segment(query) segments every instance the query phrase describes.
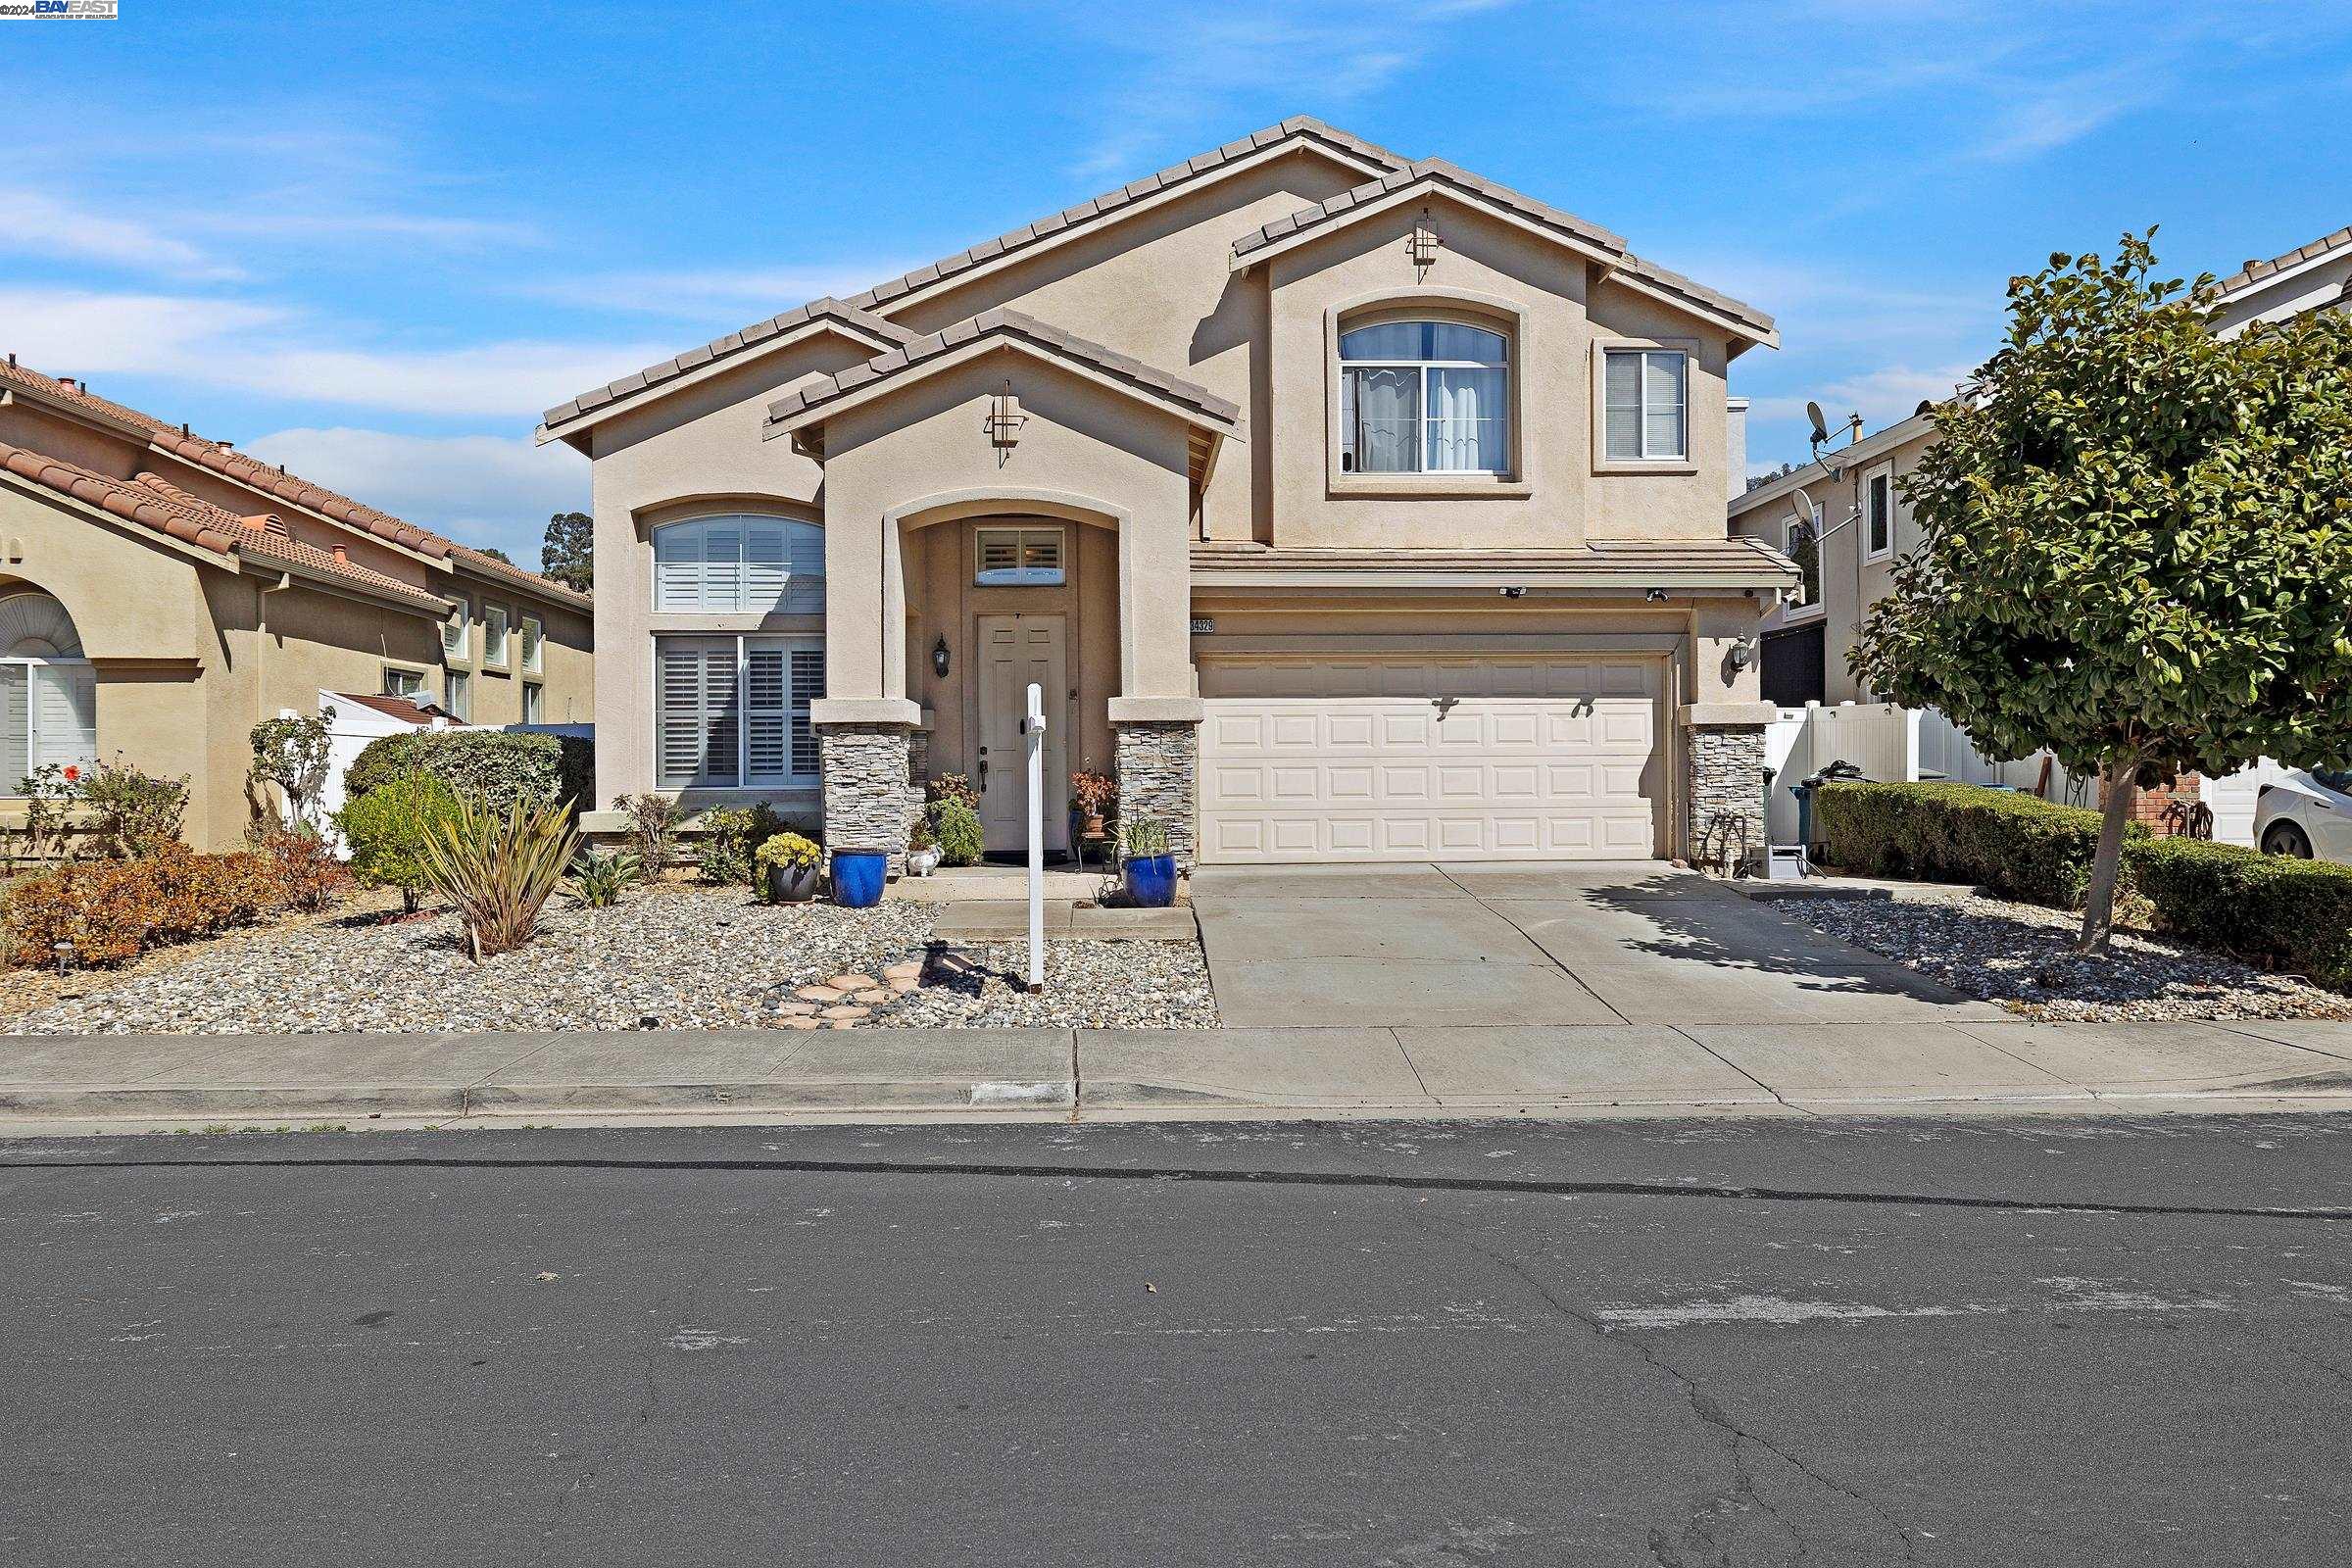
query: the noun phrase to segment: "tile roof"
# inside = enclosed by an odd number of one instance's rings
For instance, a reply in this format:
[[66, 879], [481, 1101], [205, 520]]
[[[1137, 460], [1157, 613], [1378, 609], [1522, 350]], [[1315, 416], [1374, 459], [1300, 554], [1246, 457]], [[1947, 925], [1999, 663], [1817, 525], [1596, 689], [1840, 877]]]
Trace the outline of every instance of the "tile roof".
[[1254, 254], [1298, 234], [1341, 219], [1353, 210], [1412, 186], [1428, 183], [1502, 208], [1523, 219], [1606, 255], [1613, 269], [1769, 337], [1775, 330], [1772, 318], [1748, 305], [1630, 253], [1621, 235], [1464, 170], [1443, 159], [1420, 160], [1265, 225], [1234, 242], [1232, 249], [1238, 267]]
[[1289, 141], [1315, 143], [1382, 168], [1401, 168], [1405, 161], [1398, 155], [1309, 117], [1294, 117], [878, 285], [847, 300], [821, 299], [721, 338], [575, 398], [547, 412], [542, 436], [615, 401], [759, 344], [820, 316], [860, 325], [901, 342], [914, 334], [872, 313], [1006, 256], [1053, 240], [1082, 226], [1101, 221], [1145, 199], [1208, 175], [1224, 166]]
[[149, 414], [92, 395], [84, 385], [40, 373], [11, 361], [0, 362], [0, 387], [13, 386], [70, 408], [95, 415], [144, 435], [153, 449], [219, 473], [238, 483], [440, 562], [462, 562], [468, 569], [503, 578], [556, 601], [586, 608], [592, 601], [571, 589], [287, 472], [282, 466], [266, 464], [222, 443], [193, 435], [186, 426], [170, 424]]
[[354, 703], [398, 720], [426, 728], [437, 721], [448, 727], [467, 727], [462, 721], [434, 707], [418, 704], [409, 698], [387, 695], [345, 692], [333, 693], [338, 699]]
[[438, 615], [447, 612], [448, 602], [424, 589], [335, 557], [333, 553], [270, 530], [262, 517], [245, 518], [194, 496], [148, 472], [130, 480], [118, 479], [63, 460], [0, 441], [0, 467], [54, 493], [70, 497], [180, 541], [227, 558], [250, 557], [301, 571], [305, 575], [342, 583]]
[[2230, 293], [2305, 263], [2352, 246], [2352, 225], [2347, 225], [2267, 261], [2248, 260], [2237, 272], [2221, 280], [2220, 287], [2223, 293]]
[[1718, 538], [1593, 541], [1581, 546], [1540, 550], [1355, 549], [1288, 549], [1228, 542], [1196, 543], [1190, 553], [1196, 587], [1273, 585], [1287, 579], [1326, 586], [1360, 581], [1371, 587], [1391, 578], [1460, 578], [1466, 587], [1501, 580], [1539, 586], [1599, 586], [1636, 590], [1648, 588], [1779, 586], [1796, 577], [1796, 567], [1786, 556], [1758, 540], [1729, 536]]
[[770, 405], [765, 422], [770, 433], [807, 420], [804, 416], [845, 396], [989, 336], [1020, 338], [1127, 382], [1161, 401], [1174, 403], [1208, 422], [1231, 431], [1242, 414], [1238, 405], [1201, 386], [1010, 309], [998, 308], [908, 342], [867, 361], [787, 394]]
[[701, 368], [822, 320], [852, 326], [885, 342], [904, 342], [915, 336], [911, 331], [867, 311], [827, 296], [725, 335], [707, 344], [624, 376], [547, 411], [539, 434], [544, 438], [562, 426], [643, 390], [673, 380]]

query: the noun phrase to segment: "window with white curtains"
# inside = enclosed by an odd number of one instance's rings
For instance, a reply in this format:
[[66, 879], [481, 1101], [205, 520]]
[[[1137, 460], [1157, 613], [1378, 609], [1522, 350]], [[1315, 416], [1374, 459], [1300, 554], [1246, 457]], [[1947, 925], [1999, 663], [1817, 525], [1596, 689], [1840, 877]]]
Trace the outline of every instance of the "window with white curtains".
[[824, 609], [824, 536], [821, 526], [793, 519], [732, 514], [662, 525], [655, 529], [655, 611], [672, 612], [822, 613]]
[[662, 636], [656, 639], [656, 760], [658, 785], [666, 788], [804, 785], [815, 782], [819, 772], [818, 746], [809, 718], [809, 704], [825, 694], [822, 639], [750, 636]]
[[1375, 323], [1340, 334], [1342, 471], [1365, 473], [1505, 473], [1509, 468], [1508, 341], [1501, 333], [1446, 320], [1406, 320]]
[[1604, 354], [1605, 456], [1614, 461], [1688, 460], [1688, 356], [1684, 351], [1667, 349], [1610, 349]]
[[12, 791], [36, 768], [52, 764], [87, 766], [97, 755], [95, 679], [69, 612], [55, 597], [32, 590], [0, 596], [0, 791]]

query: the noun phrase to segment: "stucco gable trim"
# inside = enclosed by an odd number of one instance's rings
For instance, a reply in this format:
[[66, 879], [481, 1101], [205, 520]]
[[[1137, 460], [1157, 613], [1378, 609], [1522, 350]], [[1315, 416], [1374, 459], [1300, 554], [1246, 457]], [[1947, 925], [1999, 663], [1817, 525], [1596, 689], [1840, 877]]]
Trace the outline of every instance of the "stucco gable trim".
[[547, 411], [533, 437], [537, 446], [561, 439], [585, 452], [587, 432], [601, 423], [774, 353], [828, 334], [880, 353], [914, 338], [913, 332], [865, 311], [827, 297], [742, 329], [597, 388]]
[[1058, 367], [1106, 389], [1161, 409], [1221, 437], [1239, 438], [1240, 407], [1199, 385], [1015, 312], [997, 309], [782, 396], [770, 405], [761, 434], [767, 439], [798, 432], [1002, 348]]
[[1603, 277], [1721, 326], [1755, 344], [1778, 347], [1779, 337], [1772, 318], [1754, 308], [1631, 253], [1621, 235], [1442, 160], [1423, 160], [1260, 227], [1233, 242], [1230, 268], [1237, 273], [1377, 215], [1434, 196], [1452, 200], [1561, 247], [1603, 268]]

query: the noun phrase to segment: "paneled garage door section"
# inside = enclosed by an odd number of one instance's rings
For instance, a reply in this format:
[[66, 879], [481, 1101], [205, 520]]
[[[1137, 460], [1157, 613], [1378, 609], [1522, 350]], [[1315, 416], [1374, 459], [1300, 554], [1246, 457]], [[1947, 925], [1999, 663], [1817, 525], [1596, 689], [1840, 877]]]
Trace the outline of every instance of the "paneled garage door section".
[[1655, 853], [1655, 803], [1662, 790], [1663, 760], [1658, 747], [1661, 665], [1657, 660], [1525, 656], [1429, 659], [1233, 658], [1202, 662], [1201, 860], [1212, 863], [1268, 863], [1306, 860], [1646, 858]]

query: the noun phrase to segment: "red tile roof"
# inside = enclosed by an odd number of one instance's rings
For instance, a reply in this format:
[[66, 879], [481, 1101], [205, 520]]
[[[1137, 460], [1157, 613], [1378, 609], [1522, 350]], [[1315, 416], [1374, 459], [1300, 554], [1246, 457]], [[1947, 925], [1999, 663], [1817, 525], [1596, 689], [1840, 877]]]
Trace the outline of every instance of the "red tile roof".
[[2221, 280], [2219, 287], [2224, 294], [2229, 294], [2309, 261], [2315, 260], [2352, 245], [2352, 225], [2348, 225], [2269, 260], [2247, 260], [2239, 270]]
[[342, 583], [438, 615], [447, 612], [448, 601], [424, 589], [344, 560], [330, 552], [270, 530], [262, 516], [245, 518], [194, 496], [148, 472], [126, 481], [41, 453], [0, 442], [0, 467], [54, 493], [70, 497], [168, 536], [228, 558], [253, 557], [258, 563], [295, 568], [305, 575]]
[[407, 698], [389, 695], [339, 692], [334, 694], [339, 699], [355, 703], [399, 720], [424, 727], [438, 721], [449, 727], [466, 727], [462, 722], [436, 709], [418, 704]]
[[172, 425], [149, 414], [91, 394], [84, 384], [46, 375], [11, 360], [0, 362], [0, 386], [12, 386], [138, 431], [156, 451], [212, 470], [245, 486], [445, 564], [461, 563], [470, 570], [504, 579], [558, 602], [586, 608], [592, 603], [588, 596], [287, 472], [282, 466], [265, 464], [222, 443], [192, 434], [185, 425]]

